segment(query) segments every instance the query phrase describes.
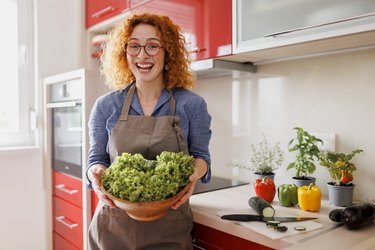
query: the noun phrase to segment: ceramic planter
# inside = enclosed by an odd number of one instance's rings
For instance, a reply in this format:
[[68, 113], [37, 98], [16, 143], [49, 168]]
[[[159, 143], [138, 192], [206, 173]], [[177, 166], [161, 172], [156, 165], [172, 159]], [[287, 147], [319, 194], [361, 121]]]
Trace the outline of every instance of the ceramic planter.
[[335, 185], [332, 183], [327, 183], [328, 189], [329, 203], [335, 206], [345, 206], [352, 205], [353, 197], [354, 185], [346, 186], [339, 186]]
[[309, 176], [302, 178], [293, 177], [293, 182], [297, 187], [308, 186], [312, 183], [315, 183], [316, 179], [317, 178], [311, 177], [307, 177]]
[[255, 173], [254, 172], [255, 180], [258, 179], [264, 179], [262, 178], [267, 177], [273, 180], [274, 180], [275, 173], [274, 175], [274, 173], [263, 175], [265, 174], [261, 174]]

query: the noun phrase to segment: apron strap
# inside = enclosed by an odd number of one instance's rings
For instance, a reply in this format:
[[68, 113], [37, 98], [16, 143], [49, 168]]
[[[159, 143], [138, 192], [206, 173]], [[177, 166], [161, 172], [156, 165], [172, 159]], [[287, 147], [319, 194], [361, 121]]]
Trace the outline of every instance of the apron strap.
[[132, 83], [130, 87], [127, 96], [126, 94], [125, 102], [123, 106], [121, 116], [120, 114], [120, 119], [123, 120], [127, 120], [129, 112], [129, 111], [134, 94], [136, 87], [135, 88], [135, 83]]
[[169, 100], [171, 115], [174, 116], [175, 114], [175, 109], [176, 103], [172, 90], [168, 90], [168, 91], [170, 95], [170, 102]]
[[184, 138], [183, 132], [180, 126], [180, 121], [178, 117], [174, 116], [173, 123], [173, 127], [177, 135], [177, 137], [179, 145], [180, 151], [185, 153], [185, 154], [189, 155], [189, 152], [188, 148], [187, 143]]

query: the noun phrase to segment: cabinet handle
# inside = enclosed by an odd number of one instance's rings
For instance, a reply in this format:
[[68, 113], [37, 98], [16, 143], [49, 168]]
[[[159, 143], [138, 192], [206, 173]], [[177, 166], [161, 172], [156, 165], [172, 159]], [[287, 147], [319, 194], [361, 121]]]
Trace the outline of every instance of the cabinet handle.
[[66, 226], [71, 229], [73, 229], [79, 225], [75, 223], [73, 224], [71, 224], [65, 221], [65, 216], [58, 216], [54, 218], [56, 219], [56, 220]]
[[107, 7], [102, 9], [97, 12], [94, 13], [90, 16], [93, 18], [98, 18], [104, 14], [109, 13], [107, 12], [111, 12], [115, 10], [116, 10], [116, 8], [110, 5], [110, 6]]
[[80, 101], [65, 101], [67, 102], [62, 102], [48, 103], [46, 104], [46, 108], [52, 108], [69, 107], [75, 107], [82, 104], [81, 103]]
[[193, 242], [192, 245], [194, 248], [202, 250], [208, 250], [208, 249], [198, 245], [197, 244]]
[[58, 184], [60, 185], [56, 185], [55, 188], [66, 193], [70, 195], [74, 195], [74, 194], [79, 192], [79, 191], [74, 189], [70, 190], [66, 188], [65, 189], [65, 184]]
[[371, 13], [365, 14], [351, 17], [347, 18], [340, 19], [335, 21], [332, 21], [315, 25], [307, 26], [299, 28], [287, 30], [270, 34], [266, 35], [263, 36], [265, 37], [274, 37], [276, 36], [290, 33], [305, 30], [307, 30], [319, 27], [326, 26], [334, 24], [341, 23], [354, 20], [360, 19], [368, 17], [375, 16], [375, 12], [373, 12]]
[[195, 53], [199, 52], [207, 50], [205, 49], [207, 48], [203, 48], [201, 49], [197, 47], [196, 47], [194, 48], [193, 48], [189, 50], [188, 49], [188, 53]]

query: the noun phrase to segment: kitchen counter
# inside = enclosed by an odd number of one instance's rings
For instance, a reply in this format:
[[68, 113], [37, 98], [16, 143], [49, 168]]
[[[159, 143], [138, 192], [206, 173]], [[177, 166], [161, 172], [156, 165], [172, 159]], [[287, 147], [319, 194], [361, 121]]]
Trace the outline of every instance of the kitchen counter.
[[[311, 249], [375, 249], [375, 226], [373, 225], [367, 227], [359, 230], [353, 231], [347, 229], [343, 226], [338, 226], [337, 223], [331, 222], [328, 217], [328, 212], [337, 207], [329, 205], [327, 199], [323, 197], [321, 210], [316, 213], [304, 211], [297, 207], [282, 207], [278, 201], [277, 196], [272, 204], [276, 211], [276, 216], [281, 213], [286, 213], [295, 216], [305, 216], [318, 218], [316, 222], [321, 223], [323, 228], [308, 232], [303, 232], [299, 234], [274, 240], [262, 234], [242, 226], [235, 222], [221, 219], [217, 214], [220, 211], [230, 210], [240, 208], [247, 208], [249, 198], [255, 195], [251, 184], [204, 193], [193, 195], [190, 199], [193, 214], [194, 222], [207, 226], [238, 237], [275, 249], [286, 249], [291, 250], [302, 249], [306, 250]], [[269, 231], [269, 228], [264, 229]]]

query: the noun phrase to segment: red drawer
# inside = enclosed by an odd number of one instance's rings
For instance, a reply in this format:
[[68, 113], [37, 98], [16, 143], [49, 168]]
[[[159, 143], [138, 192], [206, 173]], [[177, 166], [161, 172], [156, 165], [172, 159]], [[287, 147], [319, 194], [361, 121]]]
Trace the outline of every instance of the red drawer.
[[55, 196], [53, 196], [53, 231], [59, 234], [73, 244], [78, 247], [83, 248], [83, 229], [82, 224], [83, 220], [82, 215], [82, 209], [70, 203]]
[[57, 171], [53, 171], [53, 194], [80, 207], [82, 207], [82, 182], [81, 180], [71, 176], [62, 173]]
[[81, 250], [81, 249], [73, 245], [73, 244], [66, 240], [62, 237], [56, 233], [53, 233], [53, 250]]

